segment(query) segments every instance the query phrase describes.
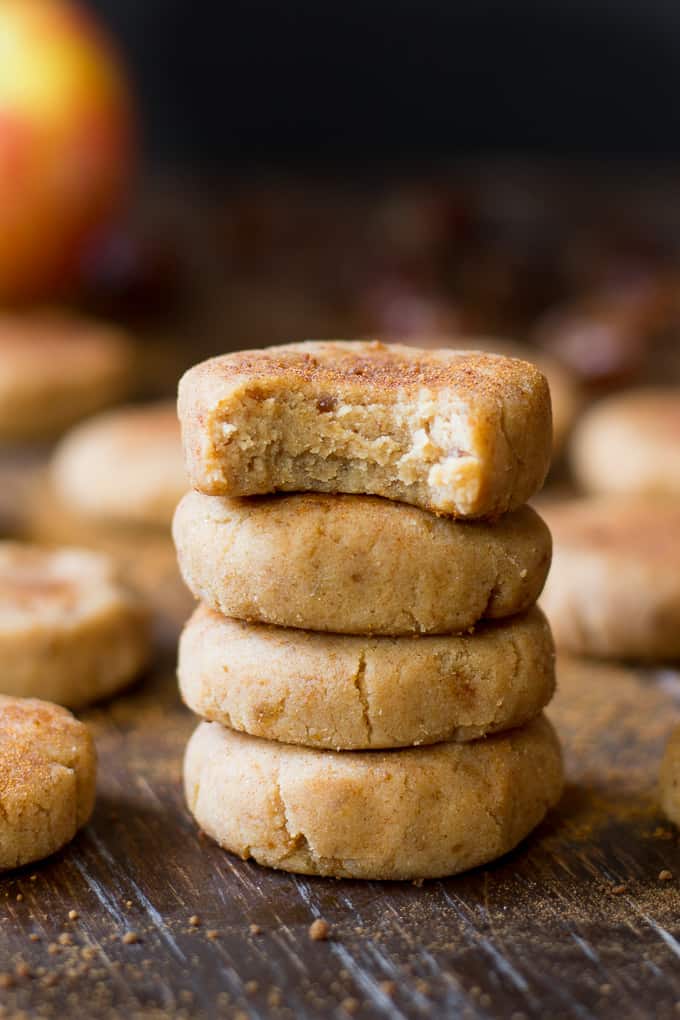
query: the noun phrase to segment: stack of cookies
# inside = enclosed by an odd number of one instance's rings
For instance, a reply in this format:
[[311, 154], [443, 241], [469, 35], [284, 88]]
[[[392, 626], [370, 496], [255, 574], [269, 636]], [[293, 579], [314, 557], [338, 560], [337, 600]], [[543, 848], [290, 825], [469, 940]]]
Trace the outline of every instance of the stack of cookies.
[[175, 512], [174, 535], [184, 580], [202, 604], [187, 625], [180, 642], [179, 675], [184, 701], [204, 719], [189, 742], [184, 766], [188, 805], [202, 829], [230, 851], [273, 867], [312, 874], [385, 879], [416, 879], [451, 874], [491, 860], [513, 848], [559, 798], [563, 781], [559, 744], [542, 711], [554, 691], [554, 658], [549, 626], [535, 605], [551, 560], [550, 534], [539, 516], [524, 504], [544, 481], [551, 450], [550, 400], [544, 377], [524, 361], [476, 352], [432, 351], [373, 343], [312, 342], [218, 357], [191, 369], [180, 383], [179, 412], [192, 490]]

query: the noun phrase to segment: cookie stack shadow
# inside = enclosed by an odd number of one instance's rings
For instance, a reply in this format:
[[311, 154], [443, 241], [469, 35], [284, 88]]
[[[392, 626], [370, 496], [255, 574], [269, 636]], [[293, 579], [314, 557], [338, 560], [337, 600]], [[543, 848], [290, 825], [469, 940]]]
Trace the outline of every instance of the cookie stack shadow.
[[[376, 879], [419, 879], [452, 874], [489, 861], [516, 847], [561, 795], [563, 780], [559, 743], [542, 711], [554, 692], [554, 651], [548, 623], [535, 605], [550, 565], [551, 541], [547, 526], [525, 503], [542, 482], [550, 456], [550, 413], [546, 382], [532, 365], [490, 355], [419, 351], [366, 343], [317, 343], [225, 356], [192, 368], [180, 385], [180, 417], [192, 490], [179, 503], [173, 529], [182, 575], [200, 604], [181, 636], [178, 671], [184, 702], [203, 719], [188, 744], [184, 772], [188, 806], [201, 828], [227, 850], [269, 866], [309, 874]], [[457, 438], [455, 455], [441, 464], [446, 431]], [[469, 430], [460, 453], [462, 421]], [[412, 416], [407, 440], [402, 422]]]

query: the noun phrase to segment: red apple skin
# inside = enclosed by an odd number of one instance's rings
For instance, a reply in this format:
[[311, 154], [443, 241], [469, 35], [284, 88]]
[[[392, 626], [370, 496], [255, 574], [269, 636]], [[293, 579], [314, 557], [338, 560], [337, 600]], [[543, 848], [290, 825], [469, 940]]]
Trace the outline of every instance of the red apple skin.
[[127, 197], [135, 165], [135, 138], [133, 104], [127, 80], [113, 46], [89, 13], [70, 0], [0, 0], [0, 302], [14, 302], [54, 296], [73, 288], [83, 248], [111, 223]]

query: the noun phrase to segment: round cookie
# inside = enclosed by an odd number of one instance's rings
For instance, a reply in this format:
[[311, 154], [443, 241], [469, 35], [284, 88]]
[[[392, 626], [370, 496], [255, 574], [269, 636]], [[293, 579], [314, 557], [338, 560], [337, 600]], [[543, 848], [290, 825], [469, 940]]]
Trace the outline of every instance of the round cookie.
[[93, 740], [87, 727], [63, 708], [38, 700], [0, 696], [0, 870], [15, 868], [47, 857], [69, 842], [90, 817], [95, 801], [96, 755]]
[[650, 494], [680, 496], [680, 387], [633, 390], [602, 400], [586, 413], [574, 434], [571, 446], [571, 461], [574, 474], [582, 487], [591, 493], [633, 495]]
[[551, 624], [557, 646], [578, 654], [651, 661], [680, 658], [680, 501], [640, 498], [623, 501], [617, 497], [598, 497], [552, 504], [544, 503], [541, 509], [552, 532], [554, 544], [553, 564], [540, 602]]
[[660, 792], [661, 806], [664, 813], [676, 826], [680, 826], [680, 725], [672, 731], [666, 746], [662, 762], [660, 776]]
[[76, 709], [112, 694], [129, 683], [147, 661], [150, 649], [149, 615], [138, 597], [117, 581], [112, 562], [107, 557], [85, 550], [66, 548], [51, 550], [20, 543], [0, 542], [0, 687], [1, 693], [17, 696], [38, 696]]
[[183, 578], [195, 596], [220, 613], [241, 619], [320, 631], [361, 634], [451, 633], [466, 630], [483, 618], [498, 618], [521, 612], [533, 604], [541, 591], [550, 562], [551, 542], [549, 531], [536, 513], [527, 506], [491, 522], [463, 522], [435, 516], [419, 508], [374, 497], [310, 494], [235, 500], [189, 492], [176, 509], [173, 531]]
[[0, 441], [30, 440], [55, 434], [82, 418], [121, 398], [129, 390], [133, 371], [134, 349], [128, 336], [117, 327], [70, 316], [44, 313], [23, 315], [4, 313], [0, 316]]
[[308, 874], [369, 879], [420, 879], [455, 874], [494, 859], [514, 848], [539, 822], [560, 797], [564, 780], [558, 739], [544, 716], [519, 729], [468, 744], [450, 742], [406, 750], [333, 752], [280, 744], [233, 732], [217, 723], [202, 722], [188, 744], [183, 775], [188, 806], [201, 828], [227, 850], [271, 867]]
[[67, 509], [89, 517], [110, 520], [169, 526], [175, 508], [187, 485], [175, 405], [169, 401], [152, 404], [119, 408], [80, 424], [64, 437], [55, 452], [51, 469], [52, 486], [59, 500]]
[[183, 700], [198, 715], [252, 735], [276, 741], [339, 750], [404, 747], [448, 740], [465, 741], [520, 726], [540, 713], [554, 693], [554, 655], [551, 634], [543, 613], [535, 608], [506, 622], [482, 624], [475, 633], [455, 636], [365, 637], [329, 634], [244, 623], [199, 606], [180, 639], [178, 673]]

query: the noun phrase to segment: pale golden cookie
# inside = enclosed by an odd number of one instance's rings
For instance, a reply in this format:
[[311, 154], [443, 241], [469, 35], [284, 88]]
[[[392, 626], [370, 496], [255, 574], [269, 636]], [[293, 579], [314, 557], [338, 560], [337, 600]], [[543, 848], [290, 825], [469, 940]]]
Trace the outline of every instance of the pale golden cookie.
[[5, 313], [0, 316], [0, 440], [18, 441], [45, 437], [59, 432], [80, 419], [121, 398], [130, 388], [133, 370], [134, 350], [128, 335], [116, 327], [75, 317], [53, 314], [13, 315]]
[[495, 859], [515, 847], [541, 820], [562, 794], [563, 778], [560, 750], [556, 734], [543, 716], [519, 729], [468, 744], [450, 742], [407, 750], [334, 752], [281, 744], [237, 733], [214, 723], [202, 722], [187, 745], [184, 775], [187, 803], [199, 826], [226, 849], [271, 867], [310, 874], [371, 879], [419, 879], [453, 874]]
[[169, 526], [176, 505], [187, 487], [179, 430], [174, 403], [160, 403], [119, 408], [78, 425], [59, 443], [51, 467], [51, 479], [56, 495], [65, 507], [80, 514], [101, 519]]
[[571, 462], [576, 479], [586, 490], [594, 493], [630, 495], [664, 495], [680, 497], [680, 387], [634, 390], [613, 396], [599, 402], [582, 419], [574, 434], [571, 446]]
[[660, 774], [660, 792], [661, 806], [665, 814], [676, 826], [680, 826], [680, 727], [676, 727], [671, 734], [665, 749]]
[[539, 714], [554, 692], [554, 652], [549, 626], [538, 608], [501, 623], [482, 624], [474, 634], [440, 637], [364, 637], [320, 633], [239, 622], [200, 607], [186, 626], [180, 642], [178, 672], [181, 692], [187, 705], [199, 715], [252, 735], [283, 742], [340, 750], [404, 747], [447, 740], [467, 741], [483, 735], [517, 727]]
[[525, 503], [540, 487], [548, 469], [552, 442], [550, 400], [546, 380], [537, 368], [525, 362], [477, 352], [442, 350], [423, 351], [407, 346], [359, 342], [310, 342], [226, 355], [199, 364], [186, 373], [179, 385], [179, 413], [191, 486], [210, 495], [244, 496], [282, 491], [312, 491], [375, 494], [453, 516], [470, 517], [498, 516]]
[[552, 626], [557, 645], [577, 654], [651, 661], [680, 658], [680, 501], [640, 498], [623, 501], [618, 497], [600, 497], [542, 505], [541, 509], [553, 534], [554, 546], [553, 564], [540, 602]]
[[467, 630], [483, 618], [498, 618], [521, 612], [533, 604], [540, 593], [550, 564], [551, 542], [549, 531], [536, 513], [526, 506], [493, 522], [463, 522], [435, 516], [416, 507], [367, 496], [298, 495], [235, 500], [189, 492], [177, 507], [173, 528], [182, 575], [193, 594], [218, 612], [241, 619], [312, 630], [360, 634], [452, 633]]
[[69, 842], [90, 817], [95, 801], [96, 755], [93, 740], [87, 727], [62, 708], [39, 700], [10, 698], [0, 695], [0, 870], [14, 868], [47, 857]]
[[17, 696], [37, 696], [75, 708], [108, 696], [128, 684], [146, 663], [150, 649], [149, 616], [140, 599], [118, 581], [111, 560], [99, 554], [79, 549], [65, 548], [51, 550], [20, 543], [0, 542], [0, 691]]

